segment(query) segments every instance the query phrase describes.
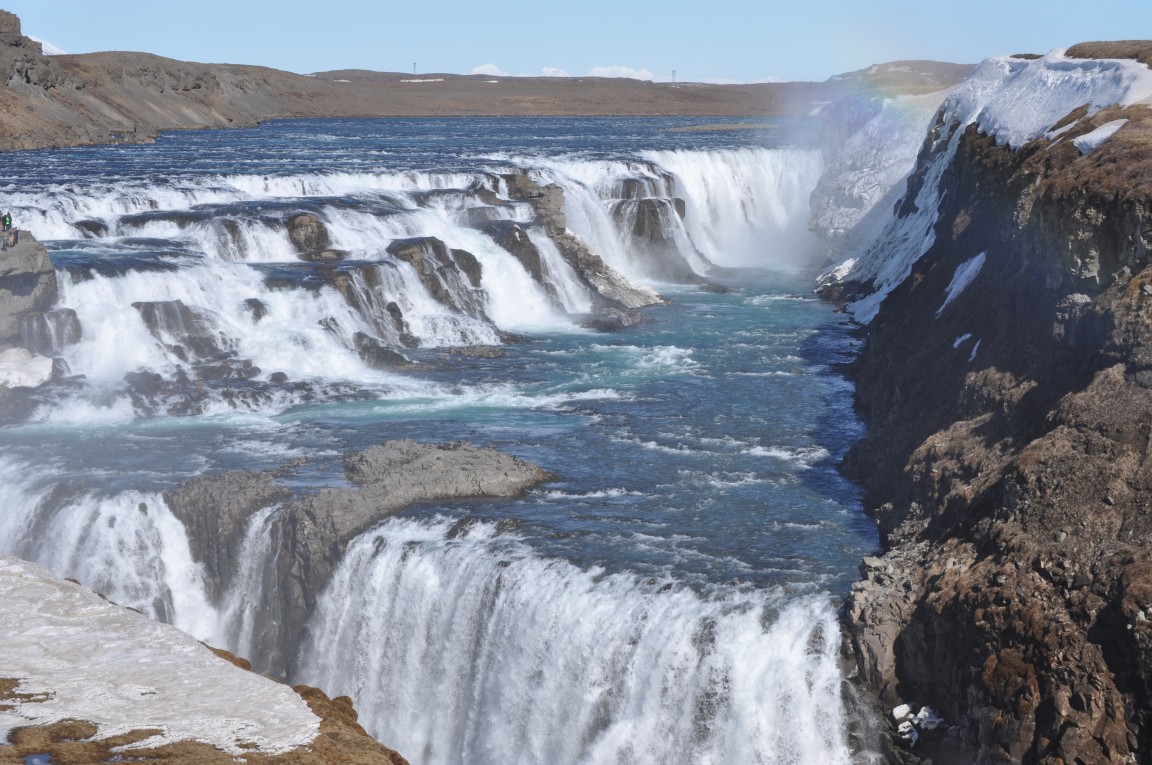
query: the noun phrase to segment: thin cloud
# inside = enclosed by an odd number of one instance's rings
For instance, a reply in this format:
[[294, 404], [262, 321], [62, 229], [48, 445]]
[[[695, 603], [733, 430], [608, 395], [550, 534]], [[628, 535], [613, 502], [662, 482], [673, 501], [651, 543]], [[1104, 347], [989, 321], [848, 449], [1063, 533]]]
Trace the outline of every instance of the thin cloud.
[[646, 69], [634, 69], [624, 66], [597, 66], [589, 70], [587, 76], [595, 77], [618, 78], [627, 78], [643, 80], [655, 80], [656, 76], [650, 71]]
[[[656, 74], [645, 68], [637, 69], [619, 65], [594, 66], [581, 76], [607, 78], [627, 78], [662, 83], [674, 82], [672, 74]], [[576, 76], [561, 68], [549, 66], [543, 68], [536, 74], [523, 73], [513, 74], [505, 71], [492, 62], [472, 68], [469, 74], [496, 77], [551, 77], [562, 78]], [[685, 77], [681, 75], [675, 79], [681, 82], [693, 82], [711, 84], [751, 84], [748, 80], [725, 78], [697, 78]], [[785, 81], [777, 77], [768, 76], [752, 81], [754, 83], [772, 83]]]
[[507, 77], [512, 76], [502, 70], [494, 64], [490, 63], [475, 67], [471, 70], [470, 74], [475, 75], [481, 75], [503, 77]]

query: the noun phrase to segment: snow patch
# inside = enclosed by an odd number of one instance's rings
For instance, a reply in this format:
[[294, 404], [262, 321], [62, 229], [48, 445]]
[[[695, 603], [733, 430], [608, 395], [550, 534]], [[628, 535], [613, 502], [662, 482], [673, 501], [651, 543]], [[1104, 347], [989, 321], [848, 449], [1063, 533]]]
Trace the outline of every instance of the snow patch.
[[946, 290], [945, 300], [934, 316], [939, 317], [946, 307], [967, 288], [980, 272], [986, 260], [986, 253], [981, 253], [966, 261], [956, 268], [953, 277]]
[[250, 752], [252, 744], [265, 753], [280, 754], [303, 746], [315, 739], [321, 722], [291, 688], [224, 662], [196, 640], [173, 626], [157, 622], [103, 600], [88, 589], [57, 579], [40, 567], [14, 558], [0, 557], [0, 645], [0, 677], [19, 679], [19, 694], [31, 694], [43, 700], [15, 700], [10, 710], [0, 711], [0, 742], [14, 727], [49, 724], [65, 719], [87, 720], [99, 727], [98, 738], [108, 738], [139, 729], [160, 729], [161, 733], [125, 748], [149, 748], [186, 740], [202, 741], [235, 756]]
[[953, 349], [957, 349], [961, 345], [972, 337], [972, 333], [964, 333], [955, 339], [952, 346]]
[[980, 347], [981, 341], [977, 340], [970, 354], [968, 361], [970, 362], [974, 361], [978, 353]]
[[[995, 137], [998, 143], [1016, 149], [1028, 141], [1053, 133], [1053, 125], [1078, 108], [1087, 104], [1089, 116], [1110, 105], [1152, 104], [1152, 70], [1134, 60], [1088, 60], [1068, 58], [1061, 49], [1035, 60], [1000, 57], [987, 59], [943, 101], [940, 123], [945, 128], [933, 134], [933, 142], [925, 146], [921, 168], [922, 183], [903, 218], [889, 212], [885, 217], [861, 218], [847, 238], [864, 243], [844, 252], [849, 258], [819, 275], [818, 285], [852, 282], [872, 285], [873, 293], [847, 306], [857, 322], [868, 323], [874, 318], [884, 298], [910, 274], [913, 264], [931, 248], [941, 195], [940, 180], [955, 156], [965, 127], [974, 124], [984, 133]], [[915, 151], [924, 133], [914, 142], [907, 136], [900, 137], [900, 151]], [[864, 156], [859, 157], [863, 181], [867, 181], [868, 165]], [[872, 205], [879, 212], [894, 209], [891, 204]], [[859, 151], [869, 145], [862, 137]]]
[[1067, 57], [1060, 48], [1039, 59], [1029, 60], [1001, 57], [986, 59], [953, 93], [944, 104], [950, 116], [963, 127], [975, 122], [985, 134], [993, 135], [999, 144], [1007, 144], [1014, 149], [1050, 131], [1053, 125], [1077, 108], [1089, 105], [1088, 117], [1111, 104], [1125, 106], [1152, 101], [1152, 70], [1136, 61], [1124, 59], [1075, 59]]
[[49, 42], [32, 35], [25, 35], [30, 39], [41, 44], [43, 54], [48, 56], [67, 55], [65, 51]]
[[1129, 121], [1126, 119], [1118, 119], [1107, 123], [1086, 134], [1073, 139], [1073, 143], [1082, 155], [1086, 155], [1098, 147], [1113, 135]]

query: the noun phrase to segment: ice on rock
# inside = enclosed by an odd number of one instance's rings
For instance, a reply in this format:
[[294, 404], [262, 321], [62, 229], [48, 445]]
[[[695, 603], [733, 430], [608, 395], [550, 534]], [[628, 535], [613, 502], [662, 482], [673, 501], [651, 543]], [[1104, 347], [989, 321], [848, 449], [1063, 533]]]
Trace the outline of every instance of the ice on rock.
[[946, 290], [945, 300], [935, 314], [938, 318], [946, 307], [968, 287], [980, 272], [986, 260], [986, 253], [981, 253], [958, 266]]
[[926, 731], [936, 730], [944, 721], [942, 717], [931, 707], [923, 706], [912, 720], [919, 729]]

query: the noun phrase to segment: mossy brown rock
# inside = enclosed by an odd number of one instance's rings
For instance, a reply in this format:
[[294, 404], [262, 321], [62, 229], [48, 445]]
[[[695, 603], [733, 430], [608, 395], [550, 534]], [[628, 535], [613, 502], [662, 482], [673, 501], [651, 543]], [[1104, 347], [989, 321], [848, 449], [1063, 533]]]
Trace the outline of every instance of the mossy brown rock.
[[[934, 245], [886, 300], [872, 324], [856, 370], [858, 406], [870, 430], [845, 463], [866, 488], [888, 552], [866, 564], [843, 615], [861, 678], [888, 703], [928, 704], [963, 731], [962, 739], [937, 748], [923, 738], [916, 751], [936, 763], [1124, 763], [1152, 758], [1152, 410], [1152, 109], [1136, 106], [1070, 114], [1064, 137], [1036, 140], [1014, 151], [968, 126], [944, 178]], [[974, 283], [940, 309], [956, 268], [982, 252], [987, 258]], [[1129, 122], [1108, 141], [1084, 156], [1071, 140], [1120, 117]]]

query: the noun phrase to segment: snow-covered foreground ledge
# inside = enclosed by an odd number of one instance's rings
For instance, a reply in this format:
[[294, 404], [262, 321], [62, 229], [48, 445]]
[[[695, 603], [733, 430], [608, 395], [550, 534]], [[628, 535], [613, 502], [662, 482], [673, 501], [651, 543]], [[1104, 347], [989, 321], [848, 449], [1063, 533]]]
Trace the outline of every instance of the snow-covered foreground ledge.
[[0, 557], [0, 676], [20, 680], [18, 694], [46, 698], [42, 701], [4, 700], [15, 708], [0, 712], [0, 745], [12, 728], [77, 719], [95, 723], [102, 739], [141, 729], [160, 729], [164, 733], [133, 744], [132, 748], [154, 747], [185, 740], [201, 741], [232, 754], [251, 753], [252, 747], [276, 755], [311, 743], [319, 732], [320, 720], [291, 688], [227, 663], [186, 633], [108, 602], [83, 587], [60, 580], [35, 565], [14, 558]]

